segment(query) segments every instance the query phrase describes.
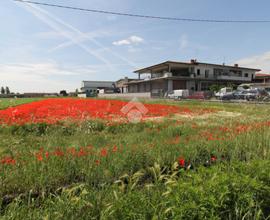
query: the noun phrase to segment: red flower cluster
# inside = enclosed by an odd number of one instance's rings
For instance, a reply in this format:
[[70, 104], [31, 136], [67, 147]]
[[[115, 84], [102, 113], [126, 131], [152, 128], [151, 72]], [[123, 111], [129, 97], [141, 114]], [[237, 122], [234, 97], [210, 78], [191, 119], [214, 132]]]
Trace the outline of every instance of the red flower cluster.
[[[115, 100], [78, 99], [61, 99], [58, 98], [54, 99], [48, 99], [9, 108], [4, 110], [0, 110], [0, 124], [15, 124], [38, 123], [44, 122], [50, 124], [52, 124], [62, 120], [84, 120], [88, 118], [94, 118], [118, 121], [125, 120], [127, 119], [126, 114], [122, 113], [121, 109], [128, 104], [127, 102]], [[142, 115], [144, 119], [155, 117], [164, 117], [174, 113], [187, 114], [201, 114], [208, 113], [212, 110], [202, 109], [194, 111], [188, 108], [157, 104], [143, 104], [148, 111], [148, 114]]]
[[[184, 157], [179, 157], [177, 160], [178, 164], [181, 169], [190, 170], [190, 169], [194, 169], [194, 167], [190, 160], [186, 161]], [[205, 161], [205, 163], [201, 165], [207, 166], [205, 167], [208, 167], [217, 163], [218, 161], [218, 160], [217, 156], [216, 156], [212, 154], [211, 153], [210, 160]], [[224, 158], [226, 157], [222, 156], [220, 161], [224, 161], [226, 159]]]
[[242, 134], [247, 134], [245, 133], [253, 132], [259, 129], [265, 128], [266, 127], [270, 127], [270, 121], [264, 121], [262, 122], [256, 122], [245, 124], [235, 124], [230, 127], [226, 127], [220, 126], [222, 127], [216, 127], [209, 129], [204, 130], [199, 133], [199, 135], [200, 137], [205, 139], [208, 141], [220, 141], [231, 140]]
[[[41, 148], [36, 152], [29, 158], [27, 159], [33, 159], [39, 162], [43, 163], [47, 161], [51, 158], [67, 159], [84, 158], [88, 156], [89, 157], [93, 156], [93, 158], [99, 158], [95, 160], [95, 164], [98, 165], [101, 163], [102, 159], [108, 157], [113, 154], [120, 153], [123, 151], [122, 146], [119, 147], [115, 145], [111, 147], [106, 147], [99, 149], [94, 149], [94, 147], [90, 145], [91, 146], [81, 147], [77, 149], [75, 147], [71, 147], [64, 149], [66, 150], [62, 150], [59, 148], [54, 149], [56, 150], [50, 151], [46, 151], [42, 148]], [[22, 158], [16, 158], [16, 159], [9, 156], [7, 156], [1, 159], [0, 160], [0, 165], [7, 166], [7, 165], [11, 165], [20, 164], [20, 159]]]
[[1, 160], [1, 164], [6, 165], [15, 165], [16, 164], [16, 160], [10, 157], [6, 157], [2, 159]]

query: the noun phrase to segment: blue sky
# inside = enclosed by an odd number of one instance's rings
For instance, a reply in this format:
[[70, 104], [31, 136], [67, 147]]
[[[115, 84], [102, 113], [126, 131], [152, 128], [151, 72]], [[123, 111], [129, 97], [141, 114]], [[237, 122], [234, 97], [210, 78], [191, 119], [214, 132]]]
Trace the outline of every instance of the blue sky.
[[[80, 86], [82, 80], [116, 80], [125, 76], [136, 78], [133, 70], [167, 60], [188, 61], [193, 58], [203, 62], [224, 63], [231, 64], [235, 62], [245, 66], [260, 68], [266, 72], [270, 72], [270, 23], [258, 24], [244, 24], [194, 23], [174, 21], [147, 20], [143, 19], [66, 10], [57, 8], [16, 3], [11, 0], [1, 0], [0, 7], [0, 86], [9, 86], [12, 91], [25, 92], [58, 92], [62, 89], [73, 91]], [[241, 0], [172, 0], [168, 1], [154, 0], [58, 0], [39, 0], [43, 2], [67, 5], [86, 8], [162, 16], [210, 19], [237, 19], [270, 20], [269, 10], [270, 6], [270, 0], [251, 1]]]

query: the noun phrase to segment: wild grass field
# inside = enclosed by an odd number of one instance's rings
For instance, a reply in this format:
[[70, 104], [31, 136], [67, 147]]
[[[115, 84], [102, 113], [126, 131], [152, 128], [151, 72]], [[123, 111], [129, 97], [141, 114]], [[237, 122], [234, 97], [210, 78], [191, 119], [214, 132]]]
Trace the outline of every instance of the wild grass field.
[[[120, 115], [118, 105], [121, 106], [126, 103], [115, 100], [103, 100], [107, 107], [100, 106], [100, 110], [91, 108], [88, 117], [84, 117], [88, 106], [84, 106], [83, 117], [79, 118], [73, 113], [79, 111], [78, 103], [74, 104], [72, 99], [68, 106], [59, 103], [52, 106], [39, 105], [38, 109], [34, 109], [33, 103], [17, 106], [15, 105], [35, 101], [33, 100], [0, 100], [0, 135], [0, 219], [204, 219], [270, 219], [270, 107], [265, 105], [231, 104], [196, 102], [180, 102], [156, 100], [143, 102], [150, 110], [149, 116], [139, 123], [130, 123], [124, 120], [119, 120]], [[47, 122], [45, 113], [58, 118]], [[163, 107], [173, 112], [161, 112]], [[97, 105], [94, 99], [87, 104]], [[79, 101], [85, 104], [84, 100], [74, 99]], [[15, 106], [7, 110], [8, 105]], [[30, 111], [32, 116], [28, 117]]]
[[0, 98], [0, 109], [4, 109], [12, 106], [17, 106], [21, 104], [29, 103], [31, 102], [40, 100], [40, 98], [25, 98], [15, 99], [11, 98], [13, 99], [5, 98]]

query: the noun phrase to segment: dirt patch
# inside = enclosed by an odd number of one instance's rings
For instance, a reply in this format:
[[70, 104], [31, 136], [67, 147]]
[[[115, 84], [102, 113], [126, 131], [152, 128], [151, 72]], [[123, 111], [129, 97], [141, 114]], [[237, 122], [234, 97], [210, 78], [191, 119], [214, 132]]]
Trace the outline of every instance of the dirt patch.
[[241, 113], [230, 112], [224, 111], [217, 111], [219, 112], [205, 114], [201, 115], [192, 114], [190, 115], [180, 114], [176, 114], [173, 116], [177, 119], [178, 118], [195, 119], [206, 119], [216, 117], [222, 117], [227, 118], [238, 117], [242, 115]]

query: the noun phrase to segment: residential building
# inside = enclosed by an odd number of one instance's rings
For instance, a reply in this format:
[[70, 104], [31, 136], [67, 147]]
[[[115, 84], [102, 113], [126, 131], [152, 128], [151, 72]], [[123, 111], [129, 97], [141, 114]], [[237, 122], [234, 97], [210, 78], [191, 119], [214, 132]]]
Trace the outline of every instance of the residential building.
[[160, 96], [158, 97], [166, 96], [170, 92], [174, 90], [179, 90], [181, 89], [190, 91], [190, 93], [197, 91], [205, 91], [209, 90], [210, 86], [217, 84], [226, 86], [232, 84], [238, 85], [244, 83], [248, 83], [253, 81], [256, 72], [261, 71], [258, 69], [241, 67], [236, 64], [232, 66], [223, 64], [222, 65], [216, 64], [198, 62], [197, 60], [192, 60], [189, 62], [182, 62], [168, 61], [148, 67], [143, 68], [135, 71], [138, 76], [138, 80], [134, 81], [128, 83], [128, 91], [133, 93], [150, 92], [152, 96]]
[[135, 79], [131, 79], [127, 77], [124, 78], [119, 80], [115, 83], [117, 88], [120, 90], [120, 93], [128, 93], [128, 83], [137, 80]]
[[267, 84], [265, 83], [270, 83], [270, 74], [266, 73], [256, 73], [255, 78], [253, 81], [255, 83], [262, 83]]

